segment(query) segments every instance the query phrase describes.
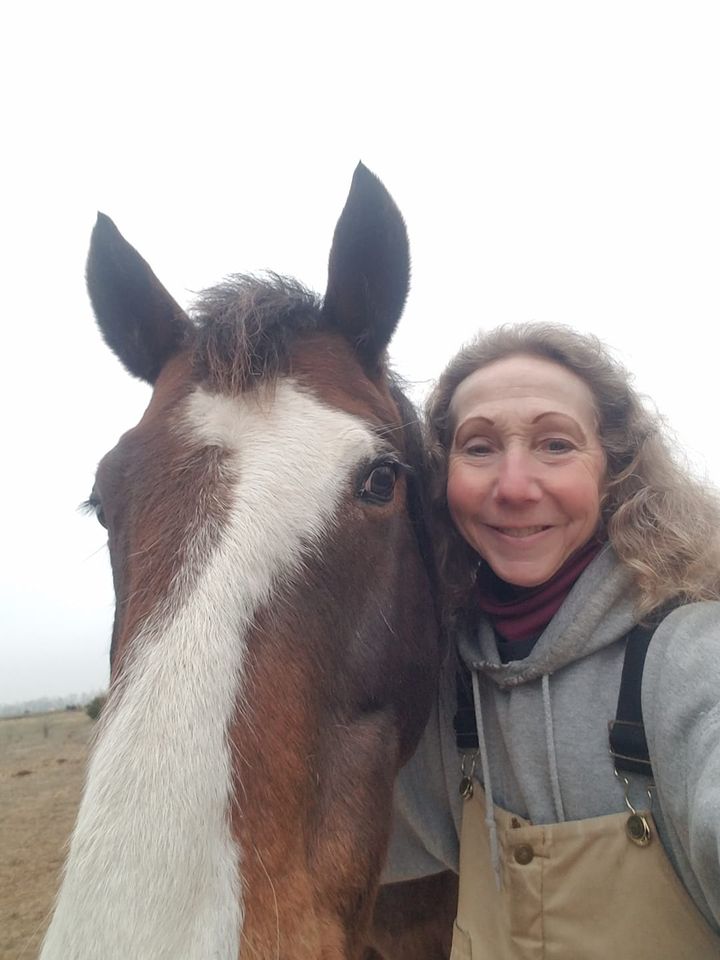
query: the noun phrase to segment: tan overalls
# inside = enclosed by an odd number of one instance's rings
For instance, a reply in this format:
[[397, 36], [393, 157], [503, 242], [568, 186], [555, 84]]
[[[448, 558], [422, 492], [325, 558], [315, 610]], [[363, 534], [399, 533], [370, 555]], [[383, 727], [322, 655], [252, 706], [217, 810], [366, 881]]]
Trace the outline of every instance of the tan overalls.
[[451, 960], [700, 960], [720, 957], [720, 938], [713, 933], [683, 887], [664, 852], [651, 816], [645, 814], [651, 829], [651, 843], [641, 848], [626, 833], [628, 813], [536, 826], [495, 806], [502, 886], [498, 889], [490, 852], [483, 791], [476, 782], [472, 797], [464, 801], [460, 851], [460, 893]]

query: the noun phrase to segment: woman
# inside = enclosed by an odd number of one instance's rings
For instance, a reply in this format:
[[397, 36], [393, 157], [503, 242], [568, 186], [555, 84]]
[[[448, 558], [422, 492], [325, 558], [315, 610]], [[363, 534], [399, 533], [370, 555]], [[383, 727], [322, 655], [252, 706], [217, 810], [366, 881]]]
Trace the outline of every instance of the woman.
[[[429, 400], [428, 420], [449, 628], [456, 641], [441, 687], [438, 705], [417, 754], [400, 776], [387, 882], [460, 870], [460, 894], [452, 957], [492, 958], [700, 958], [720, 956], [720, 513], [715, 496], [679, 465], [657, 418], [642, 405], [626, 374], [596, 340], [555, 325], [527, 325], [496, 330], [480, 337], [451, 361]], [[628, 667], [623, 696], [640, 684], [651, 771], [640, 759], [625, 772], [622, 759], [610, 755], [608, 724], [616, 718], [628, 636], [651, 635], [645, 666]]]

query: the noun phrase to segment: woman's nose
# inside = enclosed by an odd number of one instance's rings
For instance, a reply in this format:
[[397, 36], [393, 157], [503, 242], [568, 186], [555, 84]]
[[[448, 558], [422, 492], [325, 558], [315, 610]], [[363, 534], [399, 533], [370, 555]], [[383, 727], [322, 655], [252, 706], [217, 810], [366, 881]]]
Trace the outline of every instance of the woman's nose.
[[537, 474], [535, 461], [528, 451], [522, 450], [512, 450], [506, 452], [501, 459], [495, 485], [494, 494], [496, 500], [512, 503], [534, 502], [540, 499], [542, 494]]

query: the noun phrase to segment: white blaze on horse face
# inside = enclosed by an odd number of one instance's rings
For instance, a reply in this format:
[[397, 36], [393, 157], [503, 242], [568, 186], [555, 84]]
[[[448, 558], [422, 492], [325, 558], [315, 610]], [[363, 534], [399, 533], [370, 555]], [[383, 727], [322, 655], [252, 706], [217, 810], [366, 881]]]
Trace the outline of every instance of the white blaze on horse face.
[[237, 960], [242, 922], [242, 856], [229, 832], [229, 803], [243, 800], [232, 796], [231, 759], [227, 735], [238, 703], [242, 711], [247, 629], [256, 610], [268, 602], [277, 583], [299, 572], [309, 550], [323, 543], [358, 465], [375, 454], [380, 443], [364, 421], [327, 406], [289, 381], [281, 381], [265, 402], [254, 396], [232, 398], [196, 391], [189, 399], [179, 427], [196, 446], [218, 445], [226, 450], [233, 483], [232, 502], [218, 543], [189, 588], [178, 587], [129, 644], [130, 655], [121, 685], [111, 695], [89, 766], [85, 790], [55, 914], [41, 955], [44, 960], [159, 960]]

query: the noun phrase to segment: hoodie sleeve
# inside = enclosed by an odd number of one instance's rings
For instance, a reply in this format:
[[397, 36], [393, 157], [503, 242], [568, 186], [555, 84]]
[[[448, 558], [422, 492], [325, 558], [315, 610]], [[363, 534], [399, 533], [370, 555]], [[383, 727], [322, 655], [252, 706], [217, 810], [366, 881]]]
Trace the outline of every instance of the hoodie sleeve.
[[459, 824], [461, 812], [458, 790], [460, 762], [454, 740], [452, 720], [455, 710], [455, 681], [454, 662], [452, 656], [442, 673], [439, 695], [416, 753], [400, 772], [395, 786], [392, 834], [382, 881], [388, 883], [416, 879], [449, 870], [457, 873], [459, 868]]
[[658, 627], [649, 648], [644, 674], [642, 692], [643, 712], [650, 755], [670, 855], [692, 897], [714, 927], [720, 926], [720, 602], [689, 604], [674, 611]]

